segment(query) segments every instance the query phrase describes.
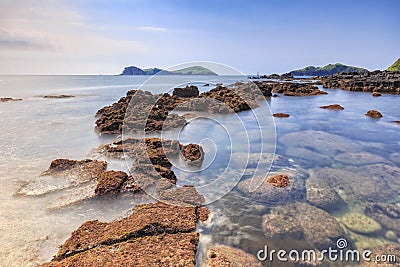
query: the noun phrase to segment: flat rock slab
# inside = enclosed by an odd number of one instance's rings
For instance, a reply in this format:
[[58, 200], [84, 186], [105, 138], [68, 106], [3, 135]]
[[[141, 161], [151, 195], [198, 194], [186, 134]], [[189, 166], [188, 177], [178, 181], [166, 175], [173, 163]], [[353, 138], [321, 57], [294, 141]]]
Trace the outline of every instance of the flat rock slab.
[[193, 232], [196, 228], [196, 224], [199, 216], [196, 207], [189, 207], [173, 206], [160, 203], [139, 205], [134, 208], [132, 215], [124, 219], [107, 223], [100, 222], [96, 220], [86, 222], [72, 233], [71, 237], [62, 245], [55, 259], [62, 259], [71, 255], [82, 252], [101, 245], [110, 245], [145, 236], [155, 235], [165, 233]]
[[47, 263], [42, 265], [44, 267], [71, 267], [94, 266], [114, 267], [123, 266], [154, 267], [163, 266], [195, 266], [195, 261], [198, 239], [198, 233], [192, 232], [188, 233], [164, 234], [153, 236], [146, 236], [135, 239], [108, 246], [103, 246], [97, 247], [67, 258], [60, 261]]

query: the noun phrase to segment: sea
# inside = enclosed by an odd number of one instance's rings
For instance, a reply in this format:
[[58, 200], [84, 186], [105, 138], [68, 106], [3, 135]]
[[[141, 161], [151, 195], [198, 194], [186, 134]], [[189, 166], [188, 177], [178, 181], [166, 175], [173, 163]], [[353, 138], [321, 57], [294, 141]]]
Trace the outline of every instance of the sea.
[[[347, 177], [340, 177], [350, 189], [331, 186], [344, 200], [344, 205], [329, 214], [338, 220], [345, 230], [348, 241], [356, 248], [367, 249], [390, 243], [400, 245], [400, 230], [389, 238], [385, 227], [371, 234], [351, 231], [342, 219], [349, 212], [363, 213], [374, 197], [362, 190], [377, 186], [377, 179], [383, 179], [389, 191], [375, 192], [385, 196], [381, 202], [400, 205], [400, 125], [391, 122], [400, 120], [400, 95], [384, 94], [380, 97], [372, 97], [370, 93], [344, 91], [339, 89], [322, 89], [329, 94], [307, 97], [288, 97], [282, 96], [259, 100], [259, 107], [253, 110], [232, 114], [205, 115], [192, 119], [187, 126], [179, 131], [166, 132], [162, 138], [178, 139], [182, 143], [200, 143], [204, 148], [206, 157], [202, 166], [186, 167], [179, 161], [173, 167], [178, 179], [178, 185], [189, 184], [196, 186], [199, 192], [204, 194], [212, 214], [208, 222], [200, 227], [201, 239], [197, 261], [198, 266], [204, 265], [207, 248], [217, 244], [225, 245], [240, 249], [255, 256], [268, 243], [271, 247], [283, 245], [265, 237], [262, 226], [263, 216], [274, 207], [295, 201], [307, 202], [306, 196], [299, 195], [292, 198], [284, 198], [278, 203], [244, 192], [236, 184], [253, 177], [265, 177], [269, 169], [277, 172], [284, 171], [304, 173], [305, 180], [321, 173], [329, 174], [338, 171], [352, 174], [352, 184]], [[91, 196], [88, 188], [64, 188], [60, 180], [46, 180], [40, 174], [48, 168], [52, 160], [59, 158], [78, 159], [104, 159], [95, 151], [100, 145], [113, 141], [115, 137], [101, 136], [95, 131], [96, 111], [113, 103], [132, 89], [141, 89], [156, 93], [166, 93], [177, 87], [196, 84], [202, 93], [213, 88], [219, 83], [227, 85], [240, 81], [247, 82], [247, 76], [199, 76], [167, 75], [154, 80], [146, 76], [78, 75], [4, 76], [0, 78], [0, 97], [22, 98], [22, 101], [0, 102], [0, 248], [0, 266], [33, 266], [51, 260], [60, 246], [78, 226], [89, 220], [111, 221], [126, 216], [135, 204], [154, 201], [151, 197], [139, 198], [127, 195], [105, 199]], [[125, 162], [108, 160], [108, 169], [129, 171]], [[380, 111], [384, 116], [380, 119], [372, 119], [364, 115], [371, 108]], [[320, 106], [338, 103], [346, 109], [340, 111], [324, 110]], [[272, 114], [279, 112], [291, 114], [289, 118], [273, 118]], [[44, 95], [74, 95], [70, 98], [43, 98]], [[274, 163], [269, 155], [275, 154], [284, 159]], [[248, 158], [254, 159], [251, 164], [260, 165], [260, 169], [245, 164]], [[262, 262], [267, 266], [292, 266], [290, 262], [279, 265]], [[305, 182], [300, 192], [307, 192]], [[375, 165], [376, 172], [367, 171]], [[254, 179], [254, 184], [259, 186], [260, 180]], [[384, 165], [381, 170], [377, 164]], [[306, 242], [298, 246], [304, 247]]]

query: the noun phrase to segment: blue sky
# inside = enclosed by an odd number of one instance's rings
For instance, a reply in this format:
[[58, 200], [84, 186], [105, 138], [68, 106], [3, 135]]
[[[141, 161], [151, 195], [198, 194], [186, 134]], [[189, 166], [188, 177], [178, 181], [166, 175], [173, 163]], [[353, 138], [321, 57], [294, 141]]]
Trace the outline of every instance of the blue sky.
[[322, 65], [339, 62], [346, 64], [365, 67], [371, 70], [386, 68], [400, 56], [400, 15], [400, 1], [357, 1], [290, 0], [270, 1], [208, 0], [202, 1], [166, 0], [68, 1], [3, 0], [0, 4], [0, 74], [115, 74], [120, 72], [124, 66], [135, 65], [141, 67], [167, 67], [189, 61], [214, 61], [231, 66], [244, 73], [281, 73], [309, 65]]

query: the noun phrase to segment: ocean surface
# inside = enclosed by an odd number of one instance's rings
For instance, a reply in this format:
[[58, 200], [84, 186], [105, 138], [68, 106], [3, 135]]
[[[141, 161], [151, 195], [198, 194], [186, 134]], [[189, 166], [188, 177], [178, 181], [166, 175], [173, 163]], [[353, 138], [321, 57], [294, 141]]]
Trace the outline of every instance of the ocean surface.
[[[186, 168], [177, 162], [174, 168], [179, 184], [191, 184], [200, 187], [211, 183], [215, 177], [223, 173], [232, 180], [206, 188], [204, 192], [213, 215], [208, 224], [201, 226], [202, 235], [197, 264], [202, 265], [206, 249], [212, 244], [222, 244], [239, 248], [254, 255], [268, 243], [273, 247], [279, 247], [279, 242], [268, 240], [263, 234], [262, 217], [273, 206], [278, 204], [256, 199], [235, 187], [237, 181], [246, 179], [255, 173], [252, 169], [243, 172], [242, 155], [277, 154], [286, 159], [273, 164], [272, 171], [301, 171], [307, 179], [318, 172], [333, 173], [337, 170], [344, 170], [360, 178], [354, 182], [374, 187], [376, 178], [393, 179], [392, 190], [377, 193], [386, 196], [381, 202], [396, 204], [400, 203], [399, 190], [400, 186], [399, 177], [385, 177], [389, 172], [367, 172], [370, 165], [381, 164], [395, 176], [400, 173], [400, 126], [390, 122], [400, 120], [400, 96], [386, 94], [376, 98], [367, 93], [349, 92], [336, 89], [324, 89], [329, 94], [310, 97], [278, 97], [260, 102], [260, 107], [252, 111], [194, 119], [180, 132], [165, 133], [164, 138], [177, 138], [183, 143], [195, 142], [202, 144], [207, 155], [202, 167]], [[244, 81], [246, 77], [234, 76], [165, 76], [158, 80], [146, 83], [148, 76], [0, 76], [0, 97], [22, 98], [22, 101], [0, 103], [0, 199], [0, 244], [2, 252], [0, 256], [0, 266], [32, 266], [50, 260], [73, 230], [88, 220], [110, 221], [125, 216], [135, 204], [153, 200], [149, 198], [138, 199], [128, 196], [105, 199], [91, 198], [81, 201], [82, 192], [77, 189], [60, 190], [60, 182], [42, 180], [39, 174], [48, 168], [52, 160], [58, 158], [81, 159], [89, 158], [102, 159], [94, 150], [99, 146], [112, 140], [108, 137], [99, 137], [94, 130], [97, 110], [116, 101], [125, 94], [127, 90], [140, 88], [155, 93], [168, 92], [175, 87], [190, 84], [198, 85], [201, 91], [210, 90], [216, 83], [231, 84], [237, 81]], [[352, 185], [353, 191], [350, 196], [345, 188], [341, 195], [347, 204], [330, 214], [342, 223], [342, 217], [350, 211], [362, 212], [369, 201], [363, 188]], [[400, 231], [397, 240], [386, 238], [384, 229], [378, 233], [365, 235], [347, 230], [350, 241], [358, 248], [371, 248], [388, 243], [400, 243]], [[384, 117], [376, 121], [364, 115], [369, 109], [377, 109]], [[118, 161], [109, 161], [108, 169], [127, 170], [126, 163]], [[337, 112], [318, 108], [322, 105], [341, 104], [346, 109]], [[68, 94], [76, 97], [60, 99], [43, 99], [42, 95]], [[271, 113], [289, 113], [290, 118], [272, 119]], [[267, 170], [272, 162], [267, 160], [261, 170]], [[281, 204], [295, 199], [282, 199]], [[359, 163], [354, 155], [363, 158]], [[210, 83], [210, 87], [205, 87], [203, 83]], [[298, 195], [299, 201], [306, 201]], [[48, 190], [52, 186], [58, 190]]]

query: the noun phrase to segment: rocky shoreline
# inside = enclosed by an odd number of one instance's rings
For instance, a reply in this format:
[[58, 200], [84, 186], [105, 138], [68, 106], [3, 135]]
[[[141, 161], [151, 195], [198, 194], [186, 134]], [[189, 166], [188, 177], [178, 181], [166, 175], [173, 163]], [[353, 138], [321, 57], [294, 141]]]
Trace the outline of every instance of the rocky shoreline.
[[[196, 259], [199, 246], [199, 224], [206, 224], [211, 211], [204, 206], [205, 198], [192, 186], [177, 186], [177, 179], [169, 159], [179, 158], [189, 165], [201, 165], [205, 152], [199, 144], [182, 144], [175, 140], [168, 140], [155, 137], [118, 139], [97, 148], [96, 152], [108, 159], [121, 160], [128, 158], [134, 161], [130, 167], [130, 175], [123, 171], [108, 170], [106, 161], [56, 159], [42, 176], [72, 177], [69, 187], [91, 184], [92, 192], [88, 197], [107, 197], [122, 194], [133, 194], [136, 198], [149, 193], [157, 202], [134, 206], [129, 216], [111, 222], [87, 221], [72, 233], [51, 261], [39, 266], [153, 266], [196, 266]], [[371, 183], [357, 187], [359, 178], [348, 170], [338, 170], [327, 168], [317, 168], [309, 172], [291, 165], [290, 160], [275, 154], [276, 162], [285, 161], [285, 166], [270, 174], [255, 192], [248, 192], [250, 179], [243, 179], [237, 186], [237, 193], [256, 203], [268, 203], [272, 206], [263, 214], [260, 227], [268, 241], [287, 238], [296, 242], [304, 240], [311, 246], [320, 250], [336, 246], [336, 240], [345, 237], [351, 240], [353, 234], [376, 234], [386, 230], [386, 235], [396, 241], [400, 236], [398, 225], [400, 220], [398, 206], [384, 204], [388, 199], [378, 193], [382, 191], [391, 192], [397, 190], [398, 183], [393, 177], [399, 172], [397, 167], [389, 170], [394, 176], [385, 178], [384, 182], [377, 178]], [[172, 94], [152, 94], [146, 91], [132, 90], [116, 102], [97, 111], [96, 131], [101, 135], [120, 135], [124, 132], [131, 133], [156, 133], [166, 129], [178, 129], [188, 124], [187, 117], [196, 116], [197, 111], [218, 114], [236, 113], [258, 107], [257, 100], [277, 94], [302, 97], [328, 94], [318, 88], [315, 82], [304, 83], [259, 81], [254, 83], [238, 83], [228, 86], [219, 85], [209, 91], [201, 93], [195, 85], [175, 89]], [[356, 155], [357, 149], [341, 137], [316, 131], [290, 133], [281, 137], [282, 142], [298, 149], [293, 152], [296, 158], [303, 156], [310, 146], [318, 146], [322, 151], [308, 151], [314, 153], [338, 154], [337, 161], [346, 160], [348, 156], [355, 160], [367, 160], [366, 169], [378, 176], [389, 167], [386, 162], [363, 155]], [[214, 245], [207, 248], [204, 264], [208, 266], [262, 266], [260, 262], [251, 254], [239, 249], [222, 245]], [[354, 200], [345, 198], [350, 195], [359, 197], [355, 201], [371, 201], [364, 213], [347, 212], [339, 219], [327, 213]], [[320, 108], [339, 111], [345, 109], [337, 103]], [[290, 114], [276, 113], [275, 117], [288, 118]], [[352, 247], [361, 247], [361, 241], [351, 243]], [[179, 116], [175, 111], [190, 112]], [[342, 144], [346, 149], [342, 151], [336, 144]], [[353, 150], [353, 155], [344, 154], [348, 150]], [[294, 140], [301, 140], [301, 144], [296, 144]], [[374, 112], [365, 114], [374, 117]], [[360, 222], [369, 222], [368, 227]]]

